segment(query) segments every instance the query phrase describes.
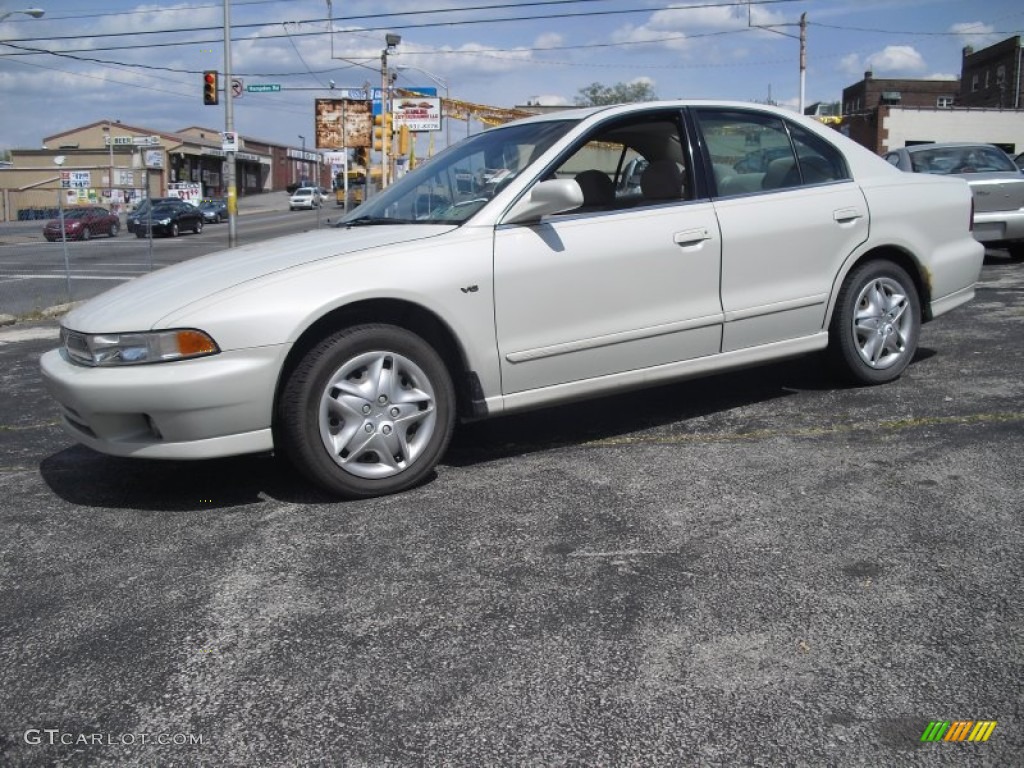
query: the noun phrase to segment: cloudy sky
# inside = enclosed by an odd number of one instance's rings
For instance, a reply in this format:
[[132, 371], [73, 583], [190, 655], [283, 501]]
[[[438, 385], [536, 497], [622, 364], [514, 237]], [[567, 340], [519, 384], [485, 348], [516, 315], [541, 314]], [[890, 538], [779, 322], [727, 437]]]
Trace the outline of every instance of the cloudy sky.
[[[586, 85], [646, 82], [658, 96], [773, 101], [796, 108], [799, 96], [799, 19], [808, 14], [806, 102], [839, 100], [842, 88], [860, 80], [869, 68], [879, 77], [957, 78], [964, 44], [980, 48], [1024, 30], [1024, 3], [1016, 0], [751, 0], [750, 4], [720, 0], [686, 0], [672, 3], [641, 0], [454, 0], [230, 0], [232, 71], [247, 83], [280, 83], [280, 94], [247, 93], [235, 103], [235, 128], [243, 135], [299, 146], [299, 135], [312, 136], [313, 99], [330, 95], [330, 82], [340, 89], [380, 83], [380, 56], [387, 31], [403, 38], [388, 62], [399, 71], [398, 84], [413, 87], [446, 83], [451, 97], [502, 108], [532, 102], [571, 105]], [[0, 148], [38, 148], [45, 136], [99, 120], [119, 120], [130, 125], [170, 131], [197, 124], [223, 130], [225, 109], [201, 104], [201, 71], [224, 68], [224, 0], [148, 3], [113, 0], [0, 0], [0, 14], [36, 6], [46, 11], [41, 19], [14, 12], [0, 23]], [[466, 123], [452, 121], [453, 135], [465, 135]]]

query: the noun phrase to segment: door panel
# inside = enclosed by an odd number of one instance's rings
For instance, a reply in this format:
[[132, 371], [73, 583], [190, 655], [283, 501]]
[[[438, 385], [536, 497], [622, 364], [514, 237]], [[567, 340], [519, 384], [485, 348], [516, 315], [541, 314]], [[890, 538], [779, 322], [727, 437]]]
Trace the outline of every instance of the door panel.
[[726, 351], [811, 334], [822, 330], [827, 302], [836, 275], [847, 256], [868, 237], [868, 208], [859, 187], [851, 183], [796, 188], [721, 200], [715, 202], [723, 238], [722, 303], [727, 317], [722, 350]]
[[512, 393], [714, 354], [720, 351], [722, 314], [719, 287], [722, 252], [717, 220], [711, 202], [677, 202], [645, 208], [554, 217], [532, 226], [503, 226], [495, 232], [494, 271], [496, 324], [504, 394]]

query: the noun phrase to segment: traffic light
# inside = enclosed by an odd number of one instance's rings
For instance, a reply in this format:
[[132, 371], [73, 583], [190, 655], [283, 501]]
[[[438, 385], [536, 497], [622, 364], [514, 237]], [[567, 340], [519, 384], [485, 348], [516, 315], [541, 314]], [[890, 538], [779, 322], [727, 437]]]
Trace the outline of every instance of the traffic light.
[[204, 105], [218, 105], [219, 101], [219, 96], [218, 73], [216, 70], [206, 70], [203, 74], [203, 101]]
[[390, 145], [392, 133], [392, 116], [389, 112], [385, 114], [379, 114], [374, 116], [373, 140], [373, 151], [382, 152], [386, 141]]
[[402, 125], [399, 130], [398, 147], [398, 153], [401, 155], [408, 155], [410, 150], [411, 138], [411, 133], [409, 127], [406, 125]]
[[359, 147], [355, 149], [354, 158], [354, 166], [361, 168], [365, 170], [369, 165], [369, 153], [367, 148], [363, 147]]

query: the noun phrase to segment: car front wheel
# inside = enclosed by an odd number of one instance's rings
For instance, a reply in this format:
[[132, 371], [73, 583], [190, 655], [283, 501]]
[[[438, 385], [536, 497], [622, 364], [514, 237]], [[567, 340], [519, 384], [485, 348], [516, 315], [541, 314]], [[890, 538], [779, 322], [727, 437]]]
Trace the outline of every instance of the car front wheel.
[[194, 234], [201, 234], [203, 227], [203, 221], [200, 219], [195, 222], [193, 229]]
[[119, 232], [119, 226], [117, 223], [113, 223], [110, 227], [108, 235], [111, 237], [116, 237]]
[[84, 242], [91, 238], [91, 231], [88, 227], [84, 227], [81, 233], [81, 238]]
[[871, 261], [856, 268], [848, 275], [840, 291], [830, 328], [830, 349], [841, 370], [857, 382], [865, 384], [881, 384], [897, 379], [910, 362], [917, 349], [921, 320], [920, 304], [916, 288], [908, 273], [897, 265], [886, 261]]
[[367, 498], [403, 491], [418, 483], [433, 470], [450, 441], [455, 419], [455, 392], [448, 372], [438, 353], [417, 335], [396, 326], [372, 324], [350, 327], [328, 337], [309, 350], [286, 381], [277, 408], [276, 441], [300, 472], [331, 493], [348, 498]]
[[178, 237], [180, 233], [179, 228], [177, 222], [173, 222], [170, 226], [169, 231], [171, 237]]

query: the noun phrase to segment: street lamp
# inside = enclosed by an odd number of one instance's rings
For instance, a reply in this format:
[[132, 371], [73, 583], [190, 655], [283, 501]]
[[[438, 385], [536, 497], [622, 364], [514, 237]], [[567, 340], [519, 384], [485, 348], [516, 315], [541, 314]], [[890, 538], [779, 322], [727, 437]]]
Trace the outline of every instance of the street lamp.
[[390, 94], [391, 86], [391, 80], [387, 62], [389, 53], [401, 42], [402, 36], [388, 32], [385, 36], [385, 47], [382, 51], [381, 58], [381, 76], [382, 80], [381, 101], [382, 135], [381, 168], [381, 188], [387, 188], [389, 181], [389, 146], [391, 139], [388, 129], [387, 115], [391, 112]]
[[[441, 86], [444, 89], [446, 102], [450, 101], [449, 96], [449, 84], [447, 80], [424, 69], [419, 67], [408, 65], [400, 65], [395, 68], [399, 71], [412, 70], [419, 72], [425, 75], [436, 84]], [[446, 135], [446, 146], [451, 145], [450, 122], [447, 112], [447, 103], [442, 111], [445, 119]]]
[[0, 16], [0, 22], [1, 22], [10, 16], [16, 14], [25, 14], [37, 19], [41, 17], [45, 14], [45, 10], [38, 8], [29, 8], [27, 9], [23, 9], [5, 12]]

